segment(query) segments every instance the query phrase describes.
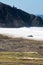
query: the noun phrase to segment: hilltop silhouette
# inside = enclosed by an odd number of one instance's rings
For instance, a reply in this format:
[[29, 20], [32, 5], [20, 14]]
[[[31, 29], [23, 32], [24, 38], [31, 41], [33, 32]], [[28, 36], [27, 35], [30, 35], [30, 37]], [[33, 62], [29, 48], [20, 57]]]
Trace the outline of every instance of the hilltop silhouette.
[[34, 14], [30, 14], [20, 9], [15, 8], [17, 7], [12, 7], [3, 3], [0, 2], [0, 27], [1, 27], [14, 28], [12, 27], [16, 28], [20, 27], [24, 27], [37, 26], [43, 26], [43, 21], [41, 17], [33, 15]]

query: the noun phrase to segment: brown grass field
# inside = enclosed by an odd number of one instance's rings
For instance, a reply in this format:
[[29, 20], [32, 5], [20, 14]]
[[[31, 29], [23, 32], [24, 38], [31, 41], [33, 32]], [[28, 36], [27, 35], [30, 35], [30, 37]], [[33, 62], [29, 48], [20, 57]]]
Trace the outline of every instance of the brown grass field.
[[[0, 34], [0, 65], [43, 65], [43, 41], [38, 41], [29, 39], [17, 38], [13, 38], [6, 36]], [[32, 59], [31, 60], [31, 58], [32, 58]]]

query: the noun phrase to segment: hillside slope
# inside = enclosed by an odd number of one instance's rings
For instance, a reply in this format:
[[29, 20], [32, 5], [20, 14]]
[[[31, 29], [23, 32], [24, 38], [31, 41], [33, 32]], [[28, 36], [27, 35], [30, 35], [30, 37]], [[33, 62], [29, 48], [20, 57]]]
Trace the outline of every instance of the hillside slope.
[[38, 52], [39, 54], [43, 54], [43, 41], [37, 41], [29, 39], [27, 40], [28, 39], [18, 38], [11, 38], [6, 36], [0, 35], [0, 51], [8, 51], [21, 52]]
[[3, 3], [0, 2], [0, 27], [6, 27], [11, 28], [16, 27], [14, 28], [23, 27], [38, 26], [43, 26], [43, 22], [41, 18], [38, 16], [33, 15], [25, 12], [20, 9], [15, 8], [17, 7], [12, 7]]

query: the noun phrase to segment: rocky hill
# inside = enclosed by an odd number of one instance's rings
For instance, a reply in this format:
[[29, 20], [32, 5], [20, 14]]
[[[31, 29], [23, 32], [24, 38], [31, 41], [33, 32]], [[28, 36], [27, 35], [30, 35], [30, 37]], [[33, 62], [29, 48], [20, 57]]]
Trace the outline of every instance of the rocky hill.
[[22, 27], [26, 26], [24, 27], [37, 26], [43, 26], [43, 22], [41, 18], [38, 16], [37, 16], [27, 13], [26, 12], [21, 10], [22, 9], [17, 9], [16, 7], [12, 7], [3, 3], [0, 2], [0, 27], [6, 27], [10, 28], [11, 26], [11, 28], [16, 27], [14, 28]]

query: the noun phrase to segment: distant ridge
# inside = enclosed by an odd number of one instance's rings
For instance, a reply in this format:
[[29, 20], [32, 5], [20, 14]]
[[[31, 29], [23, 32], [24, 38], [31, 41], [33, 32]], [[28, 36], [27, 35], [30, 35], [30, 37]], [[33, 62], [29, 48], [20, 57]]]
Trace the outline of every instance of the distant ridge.
[[43, 14], [42, 14], [40, 15], [39, 15], [43, 20]]
[[0, 2], [0, 27], [10, 28], [14, 28], [12, 27], [16, 28], [20, 27], [24, 27], [37, 26], [39, 27], [40, 25], [42, 28], [43, 24], [43, 19], [42, 21], [41, 17], [37, 16], [27, 13], [26, 12], [21, 10], [22, 9], [17, 9], [16, 7], [12, 7], [3, 3]]

